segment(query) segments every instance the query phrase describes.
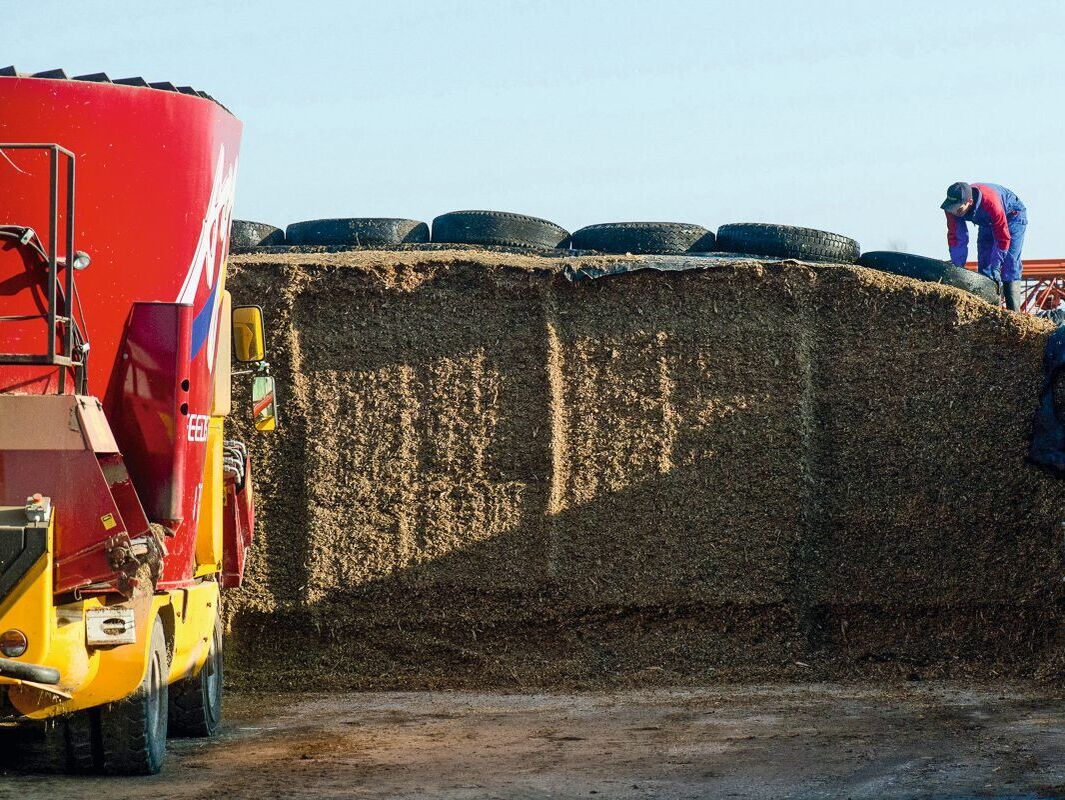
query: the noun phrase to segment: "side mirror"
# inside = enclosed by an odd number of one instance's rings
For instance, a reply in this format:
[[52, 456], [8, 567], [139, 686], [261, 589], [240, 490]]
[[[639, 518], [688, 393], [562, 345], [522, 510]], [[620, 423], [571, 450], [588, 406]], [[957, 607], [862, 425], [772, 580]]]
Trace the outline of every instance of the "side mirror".
[[233, 309], [232, 318], [232, 341], [234, 358], [240, 363], [261, 362], [265, 357], [265, 340], [263, 316], [262, 309], [258, 306], [238, 306]]
[[253, 381], [252, 391], [253, 411], [253, 420], [257, 431], [275, 431], [278, 425], [274, 378], [270, 376], [256, 376]]

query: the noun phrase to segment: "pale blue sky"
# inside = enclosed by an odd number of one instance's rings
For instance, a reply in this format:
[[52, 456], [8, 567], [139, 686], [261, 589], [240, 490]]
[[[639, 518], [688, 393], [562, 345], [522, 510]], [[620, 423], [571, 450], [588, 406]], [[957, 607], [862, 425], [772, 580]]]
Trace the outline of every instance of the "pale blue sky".
[[78, 2], [0, 0], [4, 8], [4, 61], [28, 72], [63, 66], [70, 74], [96, 71], [190, 84], [213, 94], [245, 121], [245, 137], [238, 180], [237, 216], [277, 224], [328, 216], [401, 216], [422, 219], [461, 208], [490, 208], [545, 216], [570, 229], [608, 220], [692, 221], [714, 228], [726, 222], [765, 221], [824, 228], [856, 237], [866, 250], [892, 247], [946, 258], [940, 200], [947, 184], [958, 179], [1000, 182], [1015, 190], [1030, 208], [1026, 257], [1065, 257], [1065, 228], [1058, 187], [1064, 167], [1065, 3], [1031, 0], [1024, 2], [629, 2], [337, 1], [261, 2], [115, 0]]

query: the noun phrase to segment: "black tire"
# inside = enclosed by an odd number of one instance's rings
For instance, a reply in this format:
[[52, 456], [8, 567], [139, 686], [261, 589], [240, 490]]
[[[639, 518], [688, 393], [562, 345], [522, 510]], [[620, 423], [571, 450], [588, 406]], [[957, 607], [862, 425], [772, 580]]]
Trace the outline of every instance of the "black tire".
[[176, 682], [171, 686], [169, 698], [170, 735], [192, 737], [209, 737], [215, 735], [220, 725], [222, 713], [223, 679], [223, 636], [220, 616], [216, 615], [213, 637], [207, 660], [195, 676]]
[[165, 757], [168, 716], [168, 663], [166, 642], [161, 621], [157, 618], [153, 627], [148, 666], [144, 679], [134, 694], [123, 700], [99, 709], [99, 758], [97, 766], [105, 773], [128, 775], [158, 774]]
[[699, 225], [663, 222], [614, 222], [587, 226], [571, 234], [573, 249], [584, 249], [613, 254], [681, 254], [691, 252], [709, 252], [714, 250], [715, 240], [714, 233]]
[[15, 738], [8, 746], [13, 748], [13, 761], [8, 764], [24, 771], [43, 773], [87, 773], [95, 768], [93, 745], [94, 721], [94, 710], [83, 710], [59, 717], [42, 724], [14, 731]]
[[450, 212], [434, 218], [432, 229], [432, 242], [527, 248], [547, 249], [568, 247], [570, 235], [568, 231], [549, 221], [538, 218], [506, 212], [473, 210]]
[[339, 218], [310, 220], [289, 224], [286, 233], [286, 243], [291, 245], [330, 246], [387, 246], [403, 244], [428, 243], [430, 238], [429, 227], [423, 222], [414, 220], [387, 218]]
[[231, 230], [230, 247], [237, 247], [280, 246], [285, 244], [285, 232], [277, 227], [264, 223], [242, 220], [233, 220], [231, 224]]
[[97, 712], [93, 710], [86, 710], [73, 713], [64, 717], [63, 722], [66, 748], [65, 752], [67, 771], [74, 773], [84, 773], [94, 770], [96, 765], [93, 741], [97, 725]]
[[66, 771], [68, 767], [65, 726], [61, 719], [15, 731], [14, 749], [10, 765], [25, 772], [54, 774]]
[[967, 291], [994, 305], [999, 304], [999, 291], [994, 281], [974, 271], [957, 267], [950, 262], [916, 255], [890, 251], [873, 251], [862, 254], [857, 263], [865, 267], [929, 282], [941, 283]]
[[838, 234], [808, 228], [758, 223], [739, 223], [720, 226], [717, 234], [717, 251], [767, 257], [849, 264], [855, 263], [859, 257], [860, 249], [858, 242]]

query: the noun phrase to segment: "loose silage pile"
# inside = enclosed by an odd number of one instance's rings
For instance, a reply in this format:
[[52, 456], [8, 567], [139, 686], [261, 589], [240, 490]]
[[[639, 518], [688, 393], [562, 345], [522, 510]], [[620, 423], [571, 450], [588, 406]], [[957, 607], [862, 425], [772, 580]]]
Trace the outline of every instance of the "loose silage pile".
[[264, 305], [283, 416], [283, 431], [253, 439], [260, 528], [244, 588], [229, 595], [230, 668], [238, 683], [342, 688], [551, 687], [701, 683], [729, 680], [1031, 675], [1058, 674], [1061, 664], [1064, 483], [1023, 463], [1049, 323], [992, 308], [957, 290], [852, 267], [714, 260], [706, 271], [636, 273], [580, 283], [566, 281], [562, 267], [610, 264], [608, 257], [564, 258], [471, 250], [252, 253], [231, 258], [234, 299]]

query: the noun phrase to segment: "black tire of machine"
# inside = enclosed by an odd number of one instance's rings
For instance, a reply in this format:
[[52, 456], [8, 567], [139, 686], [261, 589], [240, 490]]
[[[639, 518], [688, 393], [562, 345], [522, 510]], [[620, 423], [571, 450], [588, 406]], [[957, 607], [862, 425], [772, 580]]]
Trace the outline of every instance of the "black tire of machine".
[[677, 254], [707, 252], [715, 250], [715, 234], [700, 225], [665, 222], [614, 222], [591, 225], [582, 228], [572, 234], [572, 245], [574, 249], [589, 250], [612, 254]]
[[23, 728], [12, 732], [15, 737], [9, 756], [13, 758], [12, 764], [23, 770], [40, 773], [84, 773], [92, 771], [96, 766], [92, 742], [95, 723], [95, 710], [82, 710], [58, 717], [36, 726]]
[[158, 773], [164, 760], [168, 725], [168, 657], [162, 622], [157, 618], [153, 626], [148, 666], [145, 677], [136, 691], [129, 697], [99, 709], [99, 738], [100, 744], [97, 767], [105, 773], [119, 775], [144, 775]]
[[950, 262], [917, 255], [890, 251], [872, 251], [861, 255], [857, 263], [865, 267], [908, 277], [923, 281], [949, 285], [969, 292], [994, 305], [999, 305], [999, 291], [994, 281], [977, 272], [955, 266]]
[[171, 684], [169, 695], [170, 734], [176, 736], [199, 737], [210, 737], [216, 733], [221, 722], [223, 689], [223, 636], [220, 616], [217, 616], [210, 650], [206, 662], [196, 675]]
[[237, 248], [267, 246], [279, 246], [285, 244], [285, 234], [283, 230], [270, 224], [244, 220], [233, 220], [231, 224], [230, 247]]
[[290, 224], [285, 232], [287, 245], [371, 247], [380, 247], [404, 244], [419, 244], [429, 242], [429, 227], [422, 221], [396, 218], [337, 218], [308, 220]]
[[570, 235], [568, 231], [547, 220], [515, 213], [478, 210], [450, 212], [436, 217], [432, 225], [432, 242], [526, 248], [552, 249], [568, 247]]
[[721, 226], [717, 233], [717, 250], [723, 252], [777, 258], [848, 264], [853, 264], [858, 260], [860, 249], [858, 242], [842, 235], [809, 228], [759, 223], [736, 223]]

